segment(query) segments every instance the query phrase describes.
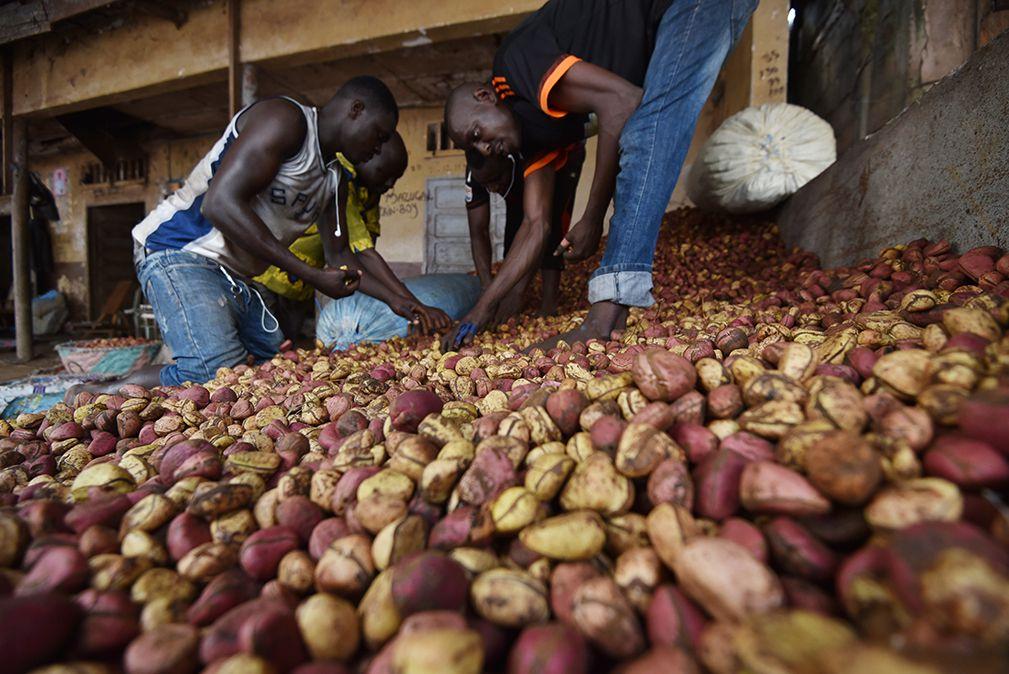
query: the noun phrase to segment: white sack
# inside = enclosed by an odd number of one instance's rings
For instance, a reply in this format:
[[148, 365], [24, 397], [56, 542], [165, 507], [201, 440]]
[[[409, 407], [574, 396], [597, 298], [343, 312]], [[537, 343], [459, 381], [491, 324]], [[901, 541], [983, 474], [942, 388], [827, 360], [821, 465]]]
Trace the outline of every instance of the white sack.
[[689, 198], [697, 205], [705, 209], [733, 213], [753, 213], [769, 209], [792, 194], [832, 164], [836, 158], [836, 143], [832, 127], [824, 120], [805, 108], [785, 103], [777, 103], [748, 108], [728, 118], [709, 139], [701, 151], [690, 172], [687, 186]]

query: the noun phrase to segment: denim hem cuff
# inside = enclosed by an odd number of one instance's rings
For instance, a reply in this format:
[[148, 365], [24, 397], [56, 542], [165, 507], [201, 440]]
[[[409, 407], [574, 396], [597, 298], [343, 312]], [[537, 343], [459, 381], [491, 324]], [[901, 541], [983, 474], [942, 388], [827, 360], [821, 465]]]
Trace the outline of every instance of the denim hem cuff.
[[590, 303], [609, 301], [627, 306], [648, 307], [654, 304], [654, 299], [651, 293], [652, 286], [652, 272], [638, 271], [619, 271], [611, 273], [605, 273], [594, 276], [589, 280], [588, 297]]

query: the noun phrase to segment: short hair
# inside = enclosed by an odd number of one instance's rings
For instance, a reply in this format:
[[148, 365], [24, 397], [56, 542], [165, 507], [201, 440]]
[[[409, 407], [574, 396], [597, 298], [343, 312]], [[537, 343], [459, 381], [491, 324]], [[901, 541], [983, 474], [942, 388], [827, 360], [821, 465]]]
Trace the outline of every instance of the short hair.
[[394, 96], [386, 84], [379, 78], [367, 75], [353, 77], [343, 84], [337, 91], [334, 98], [362, 100], [367, 108], [380, 112], [385, 112], [392, 115], [397, 122], [399, 117], [399, 108]]
[[405, 142], [400, 133], [396, 130], [386, 144], [393, 153], [389, 161], [396, 160], [402, 163], [403, 169], [399, 176], [402, 176], [409, 164], [409, 153], [406, 147]]
[[444, 113], [446, 124], [451, 135], [453, 129], [453, 116], [458, 107], [466, 101], [472, 101], [474, 92], [482, 85], [478, 82], [467, 82], [458, 86], [450, 92], [445, 104]]

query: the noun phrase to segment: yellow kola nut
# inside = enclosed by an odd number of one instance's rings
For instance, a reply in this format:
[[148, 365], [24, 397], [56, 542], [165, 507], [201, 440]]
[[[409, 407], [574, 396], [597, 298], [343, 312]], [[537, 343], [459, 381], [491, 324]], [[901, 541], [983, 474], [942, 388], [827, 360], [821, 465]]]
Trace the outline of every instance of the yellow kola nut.
[[483, 671], [483, 640], [477, 632], [464, 629], [433, 629], [402, 635], [397, 639], [393, 652], [393, 670], [398, 674], [478, 674]]
[[535, 520], [540, 507], [540, 501], [535, 494], [523, 487], [510, 487], [499, 494], [491, 504], [490, 513], [496, 531], [501, 534], [513, 533], [521, 530]]
[[573, 561], [590, 559], [601, 552], [606, 541], [606, 531], [602, 520], [595, 511], [583, 510], [552, 517], [530, 525], [521, 531], [518, 539], [528, 548], [534, 552], [548, 558], [563, 561]]

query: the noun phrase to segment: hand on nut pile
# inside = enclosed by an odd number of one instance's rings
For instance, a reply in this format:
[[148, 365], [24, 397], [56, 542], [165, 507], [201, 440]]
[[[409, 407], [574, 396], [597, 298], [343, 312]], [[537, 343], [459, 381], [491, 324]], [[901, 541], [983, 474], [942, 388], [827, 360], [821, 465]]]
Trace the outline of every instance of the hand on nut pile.
[[445, 352], [471, 344], [480, 332], [490, 324], [496, 312], [496, 307], [486, 311], [478, 302], [441, 340], [441, 349]]
[[431, 335], [443, 332], [452, 326], [451, 318], [440, 309], [425, 305], [411, 298], [401, 298], [399, 302], [390, 303], [390, 308], [398, 315], [410, 321], [410, 328], [411, 334], [415, 332], [422, 335]]
[[772, 225], [741, 225], [695, 211], [670, 214], [656, 255], [656, 306], [632, 312], [625, 331], [611, 339], [522, 354], [522, 349], [578, 322], [589, 263], [566, 272], [562, 316], [512, 320], [451, 351], [421, 336], [329, 354], [287, 350], [263, 365], [224, 368], [202, 385], [147, 389], [127, 384], [115, 395], [80, 394], [69, 404], [0, 424], [0, 670], [16, 672], [389, 674], [394, 673], [770, 672], [848, 674], [1001, 671], [1009, 641], [1009, 521], [1003, 501], [1009, 481], [1009, 257], [989, 246], [957, 255], [943, 242], [913, 241], [850, 268], [820, 269], [812, 255], [783, 248]]

